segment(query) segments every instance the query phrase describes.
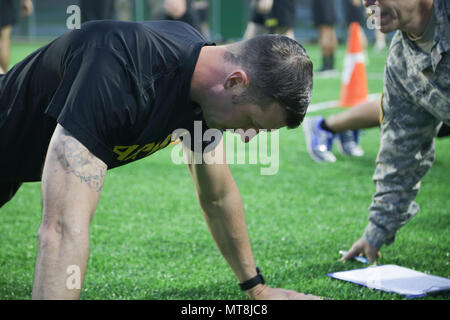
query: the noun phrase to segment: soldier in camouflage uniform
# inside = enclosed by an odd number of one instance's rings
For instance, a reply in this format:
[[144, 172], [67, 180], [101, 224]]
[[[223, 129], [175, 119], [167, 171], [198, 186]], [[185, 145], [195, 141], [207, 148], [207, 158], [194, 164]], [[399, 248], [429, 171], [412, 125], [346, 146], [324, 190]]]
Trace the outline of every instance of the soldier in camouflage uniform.
[[[414, 200], [418, 192], [421, 180], [433, 164], [434, 156], [434, 138], [439, 127], [443, 122], [450, 125], [450, 3], [446, 0], [378, 0], [381, 15], [380, 24], [382, 32], [386, 33], [398, 29], [393, 39], [385, 68], [385, 77], [382, 103], [380, 148], [377, 159], [376, 168], [373, 178], [376, 184], [376, 191], [369, 209], [369, 223], [361, 239], [355, 242], [348, 254], [342, 260], [352, 259], [355, 255], [364, 254], [373, 263], [379, 255], [379, 249], [384, 244], [389, 245], [394, 241], [397, 230], [418, 213], [419, 207]], [[375, 5], [375, 1], [366, 0], [365, 6]]]

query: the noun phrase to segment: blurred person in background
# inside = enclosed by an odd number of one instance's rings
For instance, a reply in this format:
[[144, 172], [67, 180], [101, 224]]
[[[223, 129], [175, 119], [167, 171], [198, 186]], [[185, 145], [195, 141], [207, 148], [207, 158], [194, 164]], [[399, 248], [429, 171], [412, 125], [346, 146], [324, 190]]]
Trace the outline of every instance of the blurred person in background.
[[244, 35], [244, 39], [249, 39], [258, 35], [268, 33], [284, 35], [290, 37], [291, 39], [295, 39], [294, 35], [295, 17], [295, 0], [255, 0], [252, 4], [253, 10], [252, 17], [248, 24]]
[[199, 31], [201, 31], [200, 22], [198, 14], [194, 7], [194, 0], [164, 0], [164, 13], [163, 20], [176, 20], [181, 21], [187, 23], [192, 26]]
[[375, 32], [375, 41], [374, 48], [375, 52], [382, 52], [386, 47], [386, 35], [381, 32], [380, 30], [376, 29]]
[[[10, 40], [11, 32], [13, 25], [15, 25], [17, 21], [16, 6], [17, 1], [11, 0], [0, 0], [0, 73], [6, 72], [8, 68], [10, 53]], [[21, 13], [22, 17], [27, 17], [31, 15], [33, 11], [33, 4], [31, 0], [22, 0], [21, 3]]]
[[[382, 52], [386, 47], [387, 46], [386, 41], [386, 34], [383, 33], [379, 28], [375, 28], [374, 33], [375, 38], [374, 49], [375, 52], [378, 53]], [[367, 15], [370, 16], [373, 14], [372, 9], [368, 7], [366, 10]]]
[[315, 27], [318, 29], [319, 35], [318, 43], [321, 49], [322, 57], [322, 67], [318, 70], [318, 74], [323, 76], [330, 75], [336, 75], [337, 73], [334, 66], [334, 57], [338, 42], [334, 26], [336, 22], [336, 15], [335, 11], [334, 0], [314, 0], [312, 3], [312, 13]]
[[210, 34], [209, 29], [209, 16], [210, 0], [198, 0], [194, 1], [193, 6], [198, 15], [199, 22], [200, 26], [200, 31], [205, 38], [209, 38]]
[[133, 10], [133, 1], [131, 0], [116, 0], [115, 5], [115, 10], [117, 14], [117, 19], [123, 21], [131, 21], [133, 17], [132, 8]]
[[88, 21], [97, 20], [103, 20], [114, 19], [115, 15], [115, 0], [80, 0], [80, 5], [82, 20], [83, 23]]
[[[364, 150], [359, 146], [360, 128], [364, 128], [368, 125], [370, 127], [378, 125], [378, 117], [379, 102], [375, 101], [369, 101], [360, 104], [351, 109], [341, 113], [333, 115], [326, 119], [320, 116], [306, 118], [303, 128], [305, 132], [305, 136], [308, 152], [313, 160], [320, 162], [324, 161], [331, 162], [335, 162], [336, 158], [332, 152], [333, 143], [336, 139], [339, 152], [344, 155], [360, 157], [364, 155]], [[367, 49], [367, 38], [361, 25], [363, 23], [365, 15], [365, 9], [361, 0], [344, 0], [345, 19], [348, 26], [354, 22], [358, 23], [359, 27], [359, 34], [364, 49]], [[368, 60], [366, 50], [364, 50], [366, 64]]]
[[365, 8], [363, 4], [362, 0], [345, 0], [345, 14], [347, 25], [349, 25], [353, 22], [357, 22], [360, 26], [360, 31], [359, 33], [363, 48], [366, 50], [368, 45], [368, 41], [365, 33], [362, 27], [364, 25], [366, 16], [365, 12], [366, 12]]

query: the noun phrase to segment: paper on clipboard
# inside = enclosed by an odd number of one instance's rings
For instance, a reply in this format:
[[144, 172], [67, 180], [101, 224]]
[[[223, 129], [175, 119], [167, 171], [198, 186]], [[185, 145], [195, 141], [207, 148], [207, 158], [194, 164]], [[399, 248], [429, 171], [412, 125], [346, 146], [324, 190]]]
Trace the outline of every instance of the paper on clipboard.
[[359, 269], [328, 274], [328, 276], [338, 279], [366, 286], [372, 289], [376, 289], [392, 293], [396, 293], [411, 298], [421, 297], [430, 293], [434, 293], [439, 291], [450, 290], [450, 279], [430, 275], [410, 269], [394, 265], [382, 265]]

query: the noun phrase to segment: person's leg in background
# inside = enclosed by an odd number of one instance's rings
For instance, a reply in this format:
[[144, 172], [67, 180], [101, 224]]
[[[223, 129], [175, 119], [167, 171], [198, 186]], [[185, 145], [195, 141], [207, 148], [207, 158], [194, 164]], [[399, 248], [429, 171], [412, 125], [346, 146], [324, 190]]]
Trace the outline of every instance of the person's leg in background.
[[321, 49], [322, 57], [322, 67], [318, 71], [323, 74], [335, 71], [334, 68], [334, 56], [338, 43], [334, 25], [336, 22], [336, 14], [333, 0], [314, 0], [312, 3], [312, 11], [314, 24], [318, 30], [318, 42]]
[[163, 20], [173, 20], [185, 22], [201, 32], [200, 22], [197, 10], [194, 8], [192, 0], [165, 0]]
[[[5, 72], [7, 72], [10, 58], [10, 47], [11, 43], [10, 41], [12, 28], [16, 23], [18, 14], [20, 9], [21, 15], [23, 18], [27, 17], [31, 15], [34, 9], [33, 4], [31, 0], [23, 0], [19, 1], [13, 0], [0, 0], [0, 68]], [[16, 5], [20, 4], [20, 8]]]
[[368, 54], [367, 56], [368, 41], [365, 33], [362, 27], [366, 15], [365, 13], [366, 11], [361, 0], [345, 0], [346, 21], [348, 26], [353, 22], [357, 22], [359, 25], [359, 33], [360, 39], [364, 50], [365, 56], [365, 60], [367, 66], [368, 64]]
[[200, 30], [203, 36], [208, 39], [210, 38], [209, 25], [209, 1], [207, 0], [199, 0], [201, 1], [197, 1], [193, 2], [193, 7], [197, 14], [199, 21], [200, 26]]
[[[308, 151], [312, 158], [317, 161], [325, 161], [332, 162], [337, 161], [331, 150], [335, 139], [337, 142], [337, 146], [341, 154], [346, 155], [359, 157], [364, 155], [364, 152], [359, 145], [360, 129], [373, 127], [379, 125], [379, 113], [380, 107], [378, 101], [368, 101], [370, 102], [362, 103], [345, 111], [331, 116], [325, 119], [321, 117], [315, 117], [307, 119], [304, 128], [307, 141]], [[367, 39], [361, 26], [364, 19], [364, 9], [361, 0], [345, 0], [345, 11], [346, 21], [348, 25], [355, 22], [358, 23], [360, 36], [363, 47], [367, 47]], [[316, 17], [321, 23], [325, 18]]]
[[0, 66], [5, 72], [8, 70], [8, 66], [10, 57], [10, 39], [12, 27], [11, 25], [7, 25], [7, 26], [0, 27]]
[[131, 21], [133, 16], [132, 11], [133, 7], [133, 3], [131, 1], [127, 0], [116, 0], [115, 5], [115, 10], [117, 14], [117, 19], [123, 21]]
[[[337, 138], [339, 151], [343, 154], [346, 155], [358, 156], [362, 155], [360, 150], [354, 145], [358, 143], [358, 137], [350, 137], [351, 133], [355, 136], [360, 129], [366, 129], [379, 126], [381, 118], [381, 108], [379, 100], [374, 100], [365, 102], [339, 113], [334, 114], [324, 118], [320, 116], [306, 118], [303, 125], [308, 151], [313, 160], [320, 162], [321, 161], [335, 162], [337, 160], [331, 152], [333, 140]], [[436, 137], [439, 138], [450, 136], [450, 127], [444, 123], [439, 128]]]
[[267, 18], [265, 24], [267, 29], [269, 29], [270, 33], [275, 34], [283, 35], [295, 40], [294, 30], [296, 18], [295, 0], [278, 0], [274, 1], [272, 9]]
[[303, 127], [308, 151], [313, 160], [320, 162], [322, 161], [335, 162], [336, 158], [331, 151], [334, 139], [337, 139], [339, 151], [344, 155], [357, 156], [362, 156], [365, 152], [358, 146], [359, 138], [359, 129], [371, 128], [379, 125], [380, 113], [380, 100], [374, 100], [362, 103], [339, 113], [330, 116], [326, 118], [320, 116], [316, 117], [309, 117], [305, 119]]
[[321, 48], [322, 56], [322, 67], [320, 71], [334, 70], [334, 59], [335, 53], [337, 46], [337, 39], [334, 27], [331, 25], [321, 25], [317, 28], [319, 28], [319, 44]]
[[374, 49], [376, 52], [380, 52], [384, 50], [386, 47], [386, 35], [379, 30], [377, 29], [375, 29], [375, 39]]
[[380, 113], [380, 101], [376, 100], [365, 102], [353, 107], [348, 109], [342, 112], [334, 114], [324, 119], [325, 124], [328, 129], [333, 133], [338, 133], [349, 130], [371, 128], [379, 125]]
[[[266, 20], [267, 16], [268, 13], [263, 10], [267, 10], [267, 7], [262, 9], [258, 7], [258, 3], [254, 3], [253, 6], [252, 16], [250, 20], [247, 25], [243, 38], [245, 40], [247, 40], [259, 35], [266, 34], [268, 30], [267, 29], [265, 25]], [[271, 9], [272, 8], [270, 8], [269, 13]]]
[[0, 0], [0, 66], [4, 71], [4, 72], [8, 71], [8, 67], [10, 55], [10, 39], [12, 27], [16, 22], [17, 18], [17, 10], [14, 0]]
[[266, 33], [266, 29], [264, 25], [261, 25], [251, 21], [249, 21], [245, 32], [243, 38], [245, 40], [247, 40], [256, 36], [261, 35]]

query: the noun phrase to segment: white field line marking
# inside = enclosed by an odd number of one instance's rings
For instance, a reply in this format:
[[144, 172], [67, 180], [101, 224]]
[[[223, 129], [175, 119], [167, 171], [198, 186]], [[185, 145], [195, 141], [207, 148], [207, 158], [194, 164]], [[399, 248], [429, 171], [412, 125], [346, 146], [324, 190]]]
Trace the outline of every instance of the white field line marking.
[[[340, 79], [342, 78], [342, 74], [338, 72], [337, 73], [327, 74], [322, 75], [318, 74], [316, 74], [313, 76], [319, 79]], [[366, 73], [366, 76], [368, 80], [384, 80], [384, 74], [382, 73]]]
[[[332, 101], [327, 101], [319, 103], [311, 104], [308, 108], [307, 113], [313, 112], [321, 110], [329, 109], [337, 107], [338, 107], [339, 100], [336, 100]], [[374, 94], [370, 94], [368, 98], [369, 102], [371, 100], [378, 100], [382, 97], [380, 93], [376, 93]]]

